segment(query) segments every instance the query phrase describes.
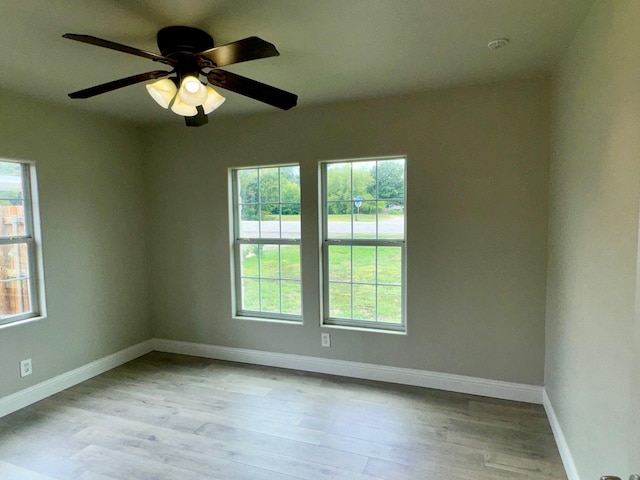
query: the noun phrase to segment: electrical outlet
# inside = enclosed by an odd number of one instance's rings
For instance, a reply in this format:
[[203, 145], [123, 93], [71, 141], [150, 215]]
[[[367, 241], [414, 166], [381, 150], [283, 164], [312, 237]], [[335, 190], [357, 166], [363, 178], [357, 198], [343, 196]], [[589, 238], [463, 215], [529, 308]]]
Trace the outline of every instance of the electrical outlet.
[[20, 362], [20, 371], [21, 377], [29, 376], [32, 372], [32, 363], [31, 359], [27, 359]]
[[330, 333], [321, 333], [321, 343], [322, 347], [330, 347], [331, 345]]

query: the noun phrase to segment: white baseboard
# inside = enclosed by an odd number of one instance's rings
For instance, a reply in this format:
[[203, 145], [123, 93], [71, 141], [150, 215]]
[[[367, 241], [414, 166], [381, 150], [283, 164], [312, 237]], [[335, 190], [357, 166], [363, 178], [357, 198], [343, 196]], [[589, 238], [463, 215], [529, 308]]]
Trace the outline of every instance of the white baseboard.
[[[157, 339], [152, 339], [138, 344], [95, 361], [0, 399], [0, 418], [61, 391], [121, 365], [154, 350], [165, 352], [252, 364], [298, 370], [409, 385], [537, 404], [543, 403], [543, 387], [421, 370], [288, 354]], [[572, 465], [574, 464], [556, 420], [551, 407], [547, 399], [545, 404], [559, 448], [566, 465], [564, 450]], [[570, 480], [579, 478], [569, 476]]]
[[153, 340], [148, 340], [102, 358], [80, 367], [0, 399], [0, 418], [61, 391], [121, 365], [153, 350]]
[[158, 351], [252, 364], [343, 376], [430, 388], [523, 402], [538, 404], [542, 404], [543, 387], [428, 371], [322, 358], [227, 347], [159, 339], [153, 339], [153, 349]]
[[568, 479], [569, 480], [580, 480], [574, 460], [563, 432], [561, 428], [554, 410], [546, 391], [545, 389], [543, 392], [543, 405], [548, 417], [551, 428], [564, 466]]

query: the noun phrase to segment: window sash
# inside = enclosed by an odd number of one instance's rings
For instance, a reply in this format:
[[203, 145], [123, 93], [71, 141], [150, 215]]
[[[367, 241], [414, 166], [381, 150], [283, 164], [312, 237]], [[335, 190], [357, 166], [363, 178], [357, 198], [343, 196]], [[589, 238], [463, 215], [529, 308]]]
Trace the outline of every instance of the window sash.
[[[244, 309], [243, 305], [242, 274], [242, 257], [241, 250], [243, 245], [275, 245], [279, 246], [294, 245], [301, 246], [301, 238], [265, 237], [241, 237], [241, 228], [240, 207], [250, 205], [261, 205], [263, 202], [241, 202], [239, 188], [239, 173], [246, 168], [240, 168], [231, 170], [232, 215], [233, 239], [233, 253], [235, 301], [234, 310], [234, 316], [245, 318], [251, 318], [280, 321], [288, 321], [298, 323], [302, 322], [302, 312], [298, 315], [278, 312]], [[272, 168], [300, 167], [296, 164], [248, 167], [246, 169], [254, 169], [258, 170]], [[279, 202], [267, 202], [271, 204], [286, 205], [296, 204], [300, 202], [282, 202], [281, 179], [279, 179]], [[282, 309], [282, 285], [280, 285], [280, 305]], [[302, 273], [301, 271], [299, 280], [302, 291]], [[263, 276], [258, 276], [258, 280], [263, 280]], [[278, 281], [282, 282], [283, 278], [279, 277]]]
[[[323, 324], [328, 325], [370, 329], [374, 330], [395, 331], [402, 332], [406, 330], [405, 290], [406, 286], [405, 276], [406, 262], [406, 246], [404, 241], [367, 240], [324, 240], [322, 248], [322, 280], [323, 295], [322, 295], [324, 315], [323, 316]], [[393, 247], [400, 248], [401, 254], [401, 281], [400, 285], [401, 305], [401, 322], [399, 323], [380, 321], [381, 320], [372, 321], [361, 319], [338, 317], [332, 317], [330, 314], [330, 292], [329, 269], [329, 247], [334, 246], [370, 246]], [[344, 283], [352, 286], [361, 284], [360, 282], [346, 281], [344, 282], [330, 282], [333, 283]], [[387, 286], [388, 284], [376, 280], [377, 281], [369, 284], [379, 286]], [[353, 310], [353, 298], [351, 301], [351, 307]]]
[[[406, 220], [404, 227], [403, 239], [371, 238], [367, 239], [343, 238], [329, 238], [328, 191], [328, 165], [336, 163], [350, 163], [392, 160], [405, 157], [387, 157], [356, 160], [347, 160], [325, 161], [320, 163], [320, 211], [322, 234], [322, 244], [321, 249], [322, 263], [321, 279], [322, 291], [322, 325], [338, 326], [370, 330], [398, 332], [406, 332]], [[331, 317], [329, 270], [329, 250], [331, 246], [349, 246], [396, 247], [401, 249], [401, 278], [400, 289], [401, 323], [386, 322], [378, 320], [374, 321], [353, 318]], [[350, 285], [353, 293], [353, 286], [360, 283], [351, 281], [349, 282], [330, 282], [334, 283], [342, 283]], [[406, 199], [406, 158], [405, 161], [405, 177], [404, 199]], [[353, 298], [351, 298], [351, 313], [353, 316]], [[376, 280], [375, 286], [386, 285]], [[353, 191], [353, 176], [350, 183]], [[378, 230], [378, 225], [376, 225], [376, 237]], [[350, 262], [353, 264], [353, 257]]]
[[[9, 324], [41, 315], [40, 306], [40, 300], [41, 294], [38, 279], [38, 255], [36, 242], [34, 236], [34, 205], [33, 201], [31, 172], [32, 164], [24, 162], [15, 162], [21, 164], [21, 174], [23, 198], [24, 221], [25, 233], [22, 235], [16, 235], [4, 237], [0, 237], [0, 245], [19, 244], [24, 244], [27, 248], [28, 278], [24, 277], [8, 280], [5, 283], [22, 279], [28, 281], [29, 289], [29, 299], [30, 307], [29, 311], [13, 315], [8, 315], [0, 319], [0, 326]], [[0, 159], [0, 161], [6, 162], [8, 160]]]
[[[282, 241], [275, 239], [268, 240], [264, 239], [253, 239], [249, 240], [237, 239], [234, 245], [235, 294], [235, 300], [236, 304], [235, 311], [236, 315], [242, 317], [252, 317], [268, 319], [272, 319], [301, 322], [302, 314], [298, 315], [279, 312], [271, 312], [267, 311], [243, 309], [242, 284], [243, 278], [249, 278], [242, 276], [242, 254], [241, 250], [243, 245], [271, 245], [280, 246], [295, 245], [300, 246], [300, 240], [282, 239]], [[267, 280], [290, 281], [282, 276], [276, 279], [269, 278], [259, 275], [256, 279], [263, 280]], [[282, 307], [282, 287], [280, 287], [280, 303]], [[302, 286], [302, 278], [300, 274], [299, 282]]]
[[[27, 245], [28, 265], [29, 265], [28, 276], [23, 276], [0, 281], [0, 283], [8, 283], [16, 281], [28, 281], [29, 291], [29, 307], [28, 311], [12, 315], [7, 315], [1, 318], [0, 319], [0, 325], [3, 325], [34, 317], [39, 315], [39, 296], [37, 291], [36, 272], [33, 242], [23, 242]], [[16, 243], [23, 243], [21, 242], [13, 242]]]

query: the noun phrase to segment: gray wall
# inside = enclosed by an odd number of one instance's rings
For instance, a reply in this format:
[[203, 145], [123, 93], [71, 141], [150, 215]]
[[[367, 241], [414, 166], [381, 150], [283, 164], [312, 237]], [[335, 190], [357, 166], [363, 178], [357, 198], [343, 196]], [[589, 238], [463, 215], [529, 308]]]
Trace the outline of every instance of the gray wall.
[[633, 471], [640, 473], [640, 437], [638, 433], [640, 413], [640, 330], [638, 313], [638, 219], [640, 195], [640, 57], [640, 3], [636, 0], [601, 0], [592, 10], [561, 64], [555, 98], [555, 121], [551, 167], [548, 288], [545, 386], [582, 479], [597, 478], [604, 474], [615, 474], [625, 478]]
[[[347, 103], [235, 118], [211, 116], [211, 124], [200, 129], [171, 128], [147, 130], [145, 160], [153, 204], [150, 228], [152, 263], [152, 322], [155, 336], [160, 338], [407, 367], [539, 385], [543, 382], [550, 99], [550, 83], [541, 79], [462, 88], [393, 98]], [[318, 160], [391, 155], [408, 155], [408, 336], [332, 329], [332, 348], [320, 348], [317, 195]], [[303, 327], [231, 319], [230, 254], [228, 223], [228, 167], [296, 162], [301, 164], [303, 224]]]
[[[139, 136], [136, 130], [127, 125], [35, 101], [7, 92], [0, 92], [0, 157], [33, 160], [37, 162], [48, 311], [48, 319], [0, 329], [0, 397], [13, 393], [149, 338], [151, 334], [149, 322], [149, 297], [142, 170]], [[34, 374], [24, 378], [19, 378], [19, 360], [32, 357]]]
[[[635, 0], [599, 0], [562, 61], [553, 97], [547, 80], [512, 82], [244, 117], [212, 117], [212, 124], [199, 130], [175, 126], [137, 130], [130, 125], [33, 101], [7, 92], [0, 92], [0, 157], [37, 160], [49, 315], [46, 320], [0, 330], [0, 398], [154, 336], [163, 338], [401, 366], [540, 385], [543, 381], [582, 479], [609, 473], [625, 476], [640, 469], [640, 310], [638, 249], [640, 118], [640, 3]], [[317, 160], [406, 154], [408, 158], [408, 336], [331, 329], [332, 349], [319, 347]], [[227, 179], [227, 167], [296, 162], [302, 165], [303, 210], [304, 326], [231, 320]], [[18, 361], [32, 357], [35, 374], [20, 380]], [[547, 273], [547, 187], [550, 199]], [[546, 288], [546, 360], [545, 355], [545, 280]], [[555, 125], [550, 129], [551, 105]]]

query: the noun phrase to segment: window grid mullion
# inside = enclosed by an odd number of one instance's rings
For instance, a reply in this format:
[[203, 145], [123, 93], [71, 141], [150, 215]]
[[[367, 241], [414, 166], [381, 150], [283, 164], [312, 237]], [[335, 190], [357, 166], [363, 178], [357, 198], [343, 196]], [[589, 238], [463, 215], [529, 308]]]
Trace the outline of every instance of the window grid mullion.
[[279, 292], [279, 307], [280, 313], [283, 313], [283, 306], [282, 283], [282, 256], [281, 245], [278, 245], [278, 270]]
[[[347, 285], [347, 284], [362, 285], [372, 286], [376, 285], [376, 284], [372, 282], [353, 282], [347, 281], [333, 280], [331, 283]], [[402, 286], [399, 284], [382, 282], [377, 284], [377, 285], [382, 286], [397, 287]]]
[[258, 237], [262, 239], [262, 204], [261, 181], [261, 169], [258, 169], [257, 172], [257, 199], [258, 203], [257, 208], [258, 216], [257, 214], [258, 220]]
[[375, 221], [376, 229], [376, 239], [378, 239], [380, 235], [379, 234], [379, 216], [378, 207], [379, 193], [378, 170], [378, 162], [375, 162], [375, 213], [376, 223]]
[[325, 241], [328, 245], [342, 245], [346, 246], [350, 245], [357, 246], [391, 246], [402, 247], [406, 244], [404, 240], [370, 239], [363, 239], [350, 241], [346, 240], [338, 239], [329, 239]]
[[378, 248], [377, 245], [374, 249], [375, 255], [374, 253], [375, 267], [375, 290], [374, 317], [378, 322], [378, 297], [379, 299], [378, 292], [378, 285], [379, 287], [378, 278]]
[[350, 297], [351, 306], [350, 313], [350, 317], [353, 318], [354, 316], [354, 280], [353, 276], [354, 272], [353, 263], [353, 245], [351, 245], [350, 248], [350, 269], [351, 267], [350, 276], [350, 288], [351, 292]]
[[239, 238], [235, 241], [248, 245], [252, 244], [257, 245], [273, 245], [271, 244], [280, 245], [300, 245], [300, 239], [274, 238]]
[[[262, 193], [262, 170], [258, 168], [257, 172], [258, 178], [257, 186], [258, 190], [257, 194], [258, 202], [257, 210], [258, 214], [258, 237], [262, 239], [262, 206], [263, 202]], [[262, 249], [260, 244], [257, 248], [258, 254], [258, 305], [259, 311], [263, 311], [262, 292], [262, 288], [263, 284], [261, 272], [262, 254]]]
[[281, 184], [282, 180], [281, 175], [281, 169], [282, 168], [278, 167], [278, 221], [279, 235], [281, 239], [283, 235], [282, 224], [282, 197]]
[[258, 270], [258, 300], [259, 310], [261, 311], [263, 310], [262, 297], [262, 284], [263, 286], [261, 270], [262, 258], [262, 250], [261, 245], [258, 245], [258, 266], [257, 264]]
[[21, 244], [21, 243], [28, 244], [33, 242], [34, 241], [33, 237], [27, 236], [15, 236], [11, 237], [0, 237], [0, 245]]

